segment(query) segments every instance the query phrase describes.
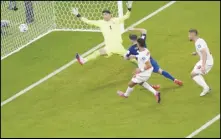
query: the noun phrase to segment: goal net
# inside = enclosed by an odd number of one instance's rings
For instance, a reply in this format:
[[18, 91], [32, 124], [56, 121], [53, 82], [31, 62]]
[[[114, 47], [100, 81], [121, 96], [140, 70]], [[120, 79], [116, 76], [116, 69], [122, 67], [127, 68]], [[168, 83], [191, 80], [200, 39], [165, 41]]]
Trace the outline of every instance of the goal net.
[[[74, 16], [71, 11], [73, 7], [78, 8], [81, 15], [91, 20], [95, 20], [102, 19], [101, 11], [105, 9], [111, 10], [114, 17], [123, 16], [123, 10], [121, 1], [13, 1], [15, 2], [7, 1], [1, 1], [1, 60], [5, 58], [27, 46], [31, 43], [35, 41], [49, 33], [53, 31], [88, 31], [97, 32], [100, 30], [97, 27], [85, 24]], [[24, 32], [20, 32], [19, 27], [20, 24], [28, 24], [28, 31]], [[123, 31], [123, 24], [122, 29]]]

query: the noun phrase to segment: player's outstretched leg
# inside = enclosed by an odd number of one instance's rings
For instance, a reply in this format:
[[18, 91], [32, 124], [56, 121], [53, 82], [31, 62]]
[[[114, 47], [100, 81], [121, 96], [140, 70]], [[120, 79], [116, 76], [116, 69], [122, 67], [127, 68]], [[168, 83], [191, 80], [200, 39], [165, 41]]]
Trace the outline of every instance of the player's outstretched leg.
[[151, 87], [147, 82], [144, 82], [140, 84], [142, 86], [146, 89], [153, 93], [155, 95], [156, 99], [156, 100], [159, 104], [161, 100], [160, 93], [161, 92], [156, 91], [153, 87], [152, 89], [152, 85]]
[[160, 85], [152, 85], [150, 86], [156, 90], [159, 90], [160, 89]]
[[170, 79], [172, 81], [176, 84], [180, 86], [184, 85], [183, 84], [183, 82], [179, 80], [174, 78], [171, 74], [164, 70], [160, 69], [159, 68], [158, 73], [162, 75], [166, 78]]
[[78, 62], [82, 65], [85, 63], [85, 59], [77, 53], [76, 54], [76, 58]]
[[94, 52], [85, 58], [84, 58], [77, 53], [76, 56], [76, 58], [81, 65], [82, 65], [91, 60], [93, 60], [97, 58], [99, 56], [103, 55], [107, 55], [107, 53], [105, 49], [103, 48], [101, 48], [101, 49]]

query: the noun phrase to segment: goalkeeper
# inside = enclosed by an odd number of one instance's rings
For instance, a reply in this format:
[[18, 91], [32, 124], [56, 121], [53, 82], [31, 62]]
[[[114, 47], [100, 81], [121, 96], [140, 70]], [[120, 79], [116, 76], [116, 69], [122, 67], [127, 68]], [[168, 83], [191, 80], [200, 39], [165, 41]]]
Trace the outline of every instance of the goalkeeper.
[[76, 58], [81, 65], [82, 63], [82, 65], [91, 60], [95, 59], [99, 56], [110, 56], [113, 54], [117, 54], [123, 56], [126, 52], [126, 51], [122, 44], [122, 41], [120, 24], [124, 22], [124, 20], [128, 19], [130, 16], [132, 5], [132, 1], [128, 1], [127, 4], [128, 11], [127, 12], [125, 16], [117, 18], [113, 17], [112, 18], [111, 12], [108, 10], [106, 10], [102, 11], [103, 16], [103, 20], [89, 20], [86, 18], [82, 17], [79, 13], [77, 8], [72, 9], [72, 13], [85, 23], [99, 27], [103, 35], [105, 44], [105, 47], [101, 48], [101, 49], [96, 51], [90, 55], [85, 58], [81, 57], [77, 52], [76, 57]]

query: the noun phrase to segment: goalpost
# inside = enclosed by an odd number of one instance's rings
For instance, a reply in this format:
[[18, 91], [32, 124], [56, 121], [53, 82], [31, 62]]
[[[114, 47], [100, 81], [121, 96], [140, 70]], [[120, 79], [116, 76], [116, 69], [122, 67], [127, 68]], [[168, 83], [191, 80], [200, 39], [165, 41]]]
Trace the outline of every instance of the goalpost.
[[[96, 32], [100, 32], [99, 28], [85, 24], [74, 16], [71, 11], [74, 7], [78, 8], [81, 15], [91, 20], [95, 20], [102, 19], [102, 10], [107, 9], [111, 11], [113, 16], [118, 17], [123, 17], [123, 6], [122, 1], [17, 1], [13, 2], [7, 1], [1, 1], [1, 60], [2, 60], [27, 46], [53, 31], [79, 31]], [[23, 33], [19, 31], [19, 24], [28, 24], [28, 31]], [[121, 25], [122, 33], [124, 30], [124, 24]], [[16, 11], [14, 7], [18, 8]]]

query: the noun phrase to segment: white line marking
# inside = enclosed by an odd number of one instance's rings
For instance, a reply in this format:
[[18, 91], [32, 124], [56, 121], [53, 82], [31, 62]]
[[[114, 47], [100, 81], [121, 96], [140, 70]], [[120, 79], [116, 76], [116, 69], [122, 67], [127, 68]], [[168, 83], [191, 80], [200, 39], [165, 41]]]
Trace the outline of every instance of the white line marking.
[[196, 130], [186, 137], [187, 138], [191, 138], [195, 136], [202, 131], [207, 128], [215, 122], [220, 119], [220, 114], [219, 114], [212, 119], [206, 123], [198, 129]]
[[[17, 98], [18, 97], [22, 95], [28, 91], [42, 83], [55, 75], [60, 72], [67, 68], [76, 62], [76, 59], [75, 59], [71, 61], [65, 65], [56, 70], [43, 78], [33, 84], [29, 86], [23, 90], [22, 90], [11, 97], [2, 102], [1, 103], [1, 107]], [[172, 1], [163, 6], [158, 9], [152, 13], [145, 17], [133, 24], [131, 26], [124, 30], [124, 32], [128, 31], [128, 29], [134, 27], [148, 19], [152, 17], [163, 10], [175, 3], [177, 1]], [[83, 57], [88, 55], [104, 45], [104, 42], [91, 49], [82, 55]]]

